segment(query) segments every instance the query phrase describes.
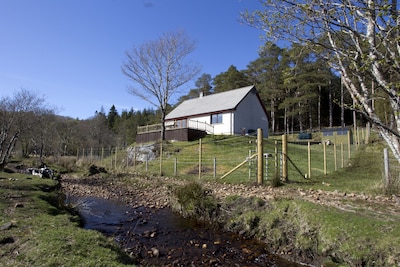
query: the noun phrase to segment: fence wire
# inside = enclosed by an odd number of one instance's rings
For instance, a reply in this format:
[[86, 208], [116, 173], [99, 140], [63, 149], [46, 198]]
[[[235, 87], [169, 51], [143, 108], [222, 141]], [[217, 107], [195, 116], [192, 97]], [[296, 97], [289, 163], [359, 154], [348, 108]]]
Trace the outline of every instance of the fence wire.
[[[210, 136], [201, 140], [190, 142], [176, 142], [164, 143], [161, 148], [161, 143], [131, 147], [126, 147], [87, 149], [79, 149], [76, 156], [79, 161], [103, 166], [116, 171], [121, 170], [167, 176], [182, 176], [193, 179], [220, 179], [227, 173], [233, 171], [223, 179], [228, 182], [244, 183], [257, 181], [257, 138], [253, 136]], [[263, 179], [267, 181], [277, 176], [282, 177], [284, 171], [283, 160], [287, 157], [287, 179], [295, 181], [301, 181], [305, 178], [312, 178], [328, 174], [348, 165], [351, 155], [355, 150], [355, 146], [347, 143], [333, 144], [302, 142], [287, 142], [287, 152], [282, 151], [282, 140], [281, 136], [263, 139], [264, 174]], [[147, 151], [143, 152], [144, 146], [148, 146]]]

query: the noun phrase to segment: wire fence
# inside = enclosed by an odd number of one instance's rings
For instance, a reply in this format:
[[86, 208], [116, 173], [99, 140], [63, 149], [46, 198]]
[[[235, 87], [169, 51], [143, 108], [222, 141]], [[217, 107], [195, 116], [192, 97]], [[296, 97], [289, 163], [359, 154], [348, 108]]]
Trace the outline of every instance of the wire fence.
[[[76, 155], [78, 162], [103, 166], [116, 172], [123, 171], [173, 177], [183, 177], [191, 179], [220, 179], [225, 181], [238, 183], [257, 182], [258, 162], [257, 136], [216, 136], [210, 135], [203, 139], [191, 142], [180, 142], [158, 143], [125, 147], [114, 147], [94, 149], [79, 149]], [[357, 148], [357, 144], [350, 142], [317, 142], [293, 140], [289, 139], [287, 143], [287, 151], [283, 151], [282, 135], [263, 139], [262, 153], [263, 157], [263, 181], [271, 180], [275, 177], [283, 177], [293, 181], [316, 177], [334, 172], [343, 167], [347, 166], [352, 154]], [[351, 140], [349, 137], [344, 140]]]
[[399, 192], [400, 188], [400, 165], [398, 161], [394, 156], [393, 153], [386, 148], [384, 148], [383, 153], [383, 180], [384, 186], [388, 192], [385, 193], [390, 194]]

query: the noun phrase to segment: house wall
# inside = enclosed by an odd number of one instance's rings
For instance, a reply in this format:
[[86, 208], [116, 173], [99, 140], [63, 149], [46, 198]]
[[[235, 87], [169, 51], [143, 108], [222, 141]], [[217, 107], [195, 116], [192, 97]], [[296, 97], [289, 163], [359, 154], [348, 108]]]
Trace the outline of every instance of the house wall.
[[[232, 127], [233, 113], [223, 113], [222, 116], [222, 123], [218, 123], [212, 124], [214, 127], [214, 134], [219, 135], [229, 135], [233, 134], [233, 125]], [[190, 120], [195, 121], [204, 122], [208, 124], [211, 124], [211, 115], [205, 115], [207, 116], [191, 117]]]
[[240, 134], [244, 131], [241, 129], [245, 128], [245, 132], [247, 133], [252, 130], [256, 131], [259, 128], [263, 129], [263, 133], [264, 137], [268, 137], [268, 119], [267, 114], [265, 114], [264, 110], [257, 96], [254, 92], [250, 92], [241, 102], [238, 106], [234, 114], [235, 121], [233, 126], [235, 134]]

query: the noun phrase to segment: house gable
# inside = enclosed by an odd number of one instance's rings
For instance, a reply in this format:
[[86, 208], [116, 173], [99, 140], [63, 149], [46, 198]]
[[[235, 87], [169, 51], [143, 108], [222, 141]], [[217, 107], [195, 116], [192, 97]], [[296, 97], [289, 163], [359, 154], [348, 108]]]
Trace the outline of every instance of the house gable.
[[251, 90], [255, 89], [255, 85], [224, 92], [201, 97], [184, 101], [177, 107], [169, 113], [166, 117], [166, 121], [171, 120], [194, 117], [205, 116], [209, 114], [232, 112], [242, 100]]
[[208, 132], [215, 134], [227, 134], [227, 135], [247, 133], [258, 128], [262, 128], [264, 132], [264, 136], [268, 137], [268, 117], [265, 108], [260, 99], [255, 86], [249, 86], [225, 92], [197, 98], [184, 101], [166, 116], [165, 123], [168, 129], [172, 129], [192, 126], [197, 123], [202, 123], [211, 126], [213, 130]]

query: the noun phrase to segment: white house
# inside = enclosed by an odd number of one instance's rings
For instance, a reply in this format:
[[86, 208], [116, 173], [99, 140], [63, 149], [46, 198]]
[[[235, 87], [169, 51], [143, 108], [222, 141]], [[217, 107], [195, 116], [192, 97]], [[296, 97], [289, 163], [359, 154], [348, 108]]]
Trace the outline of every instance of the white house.
[[224, 92], [203, 96], [201, 95], [197, 98], [184, 101], [168, 114], [165, 119], [166, 130], [170, 130], [184, 128], [194, 129], [204, 131], [210, 134], [221, 135], [233, 135], [254, 134], [258, 128], [262, 128], [264, 137], [268, 137], [268, 116], [265, 108], [261, 101], [255, 86], [249, 86]]

